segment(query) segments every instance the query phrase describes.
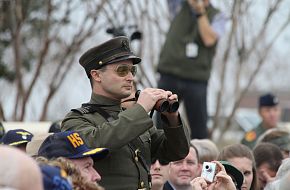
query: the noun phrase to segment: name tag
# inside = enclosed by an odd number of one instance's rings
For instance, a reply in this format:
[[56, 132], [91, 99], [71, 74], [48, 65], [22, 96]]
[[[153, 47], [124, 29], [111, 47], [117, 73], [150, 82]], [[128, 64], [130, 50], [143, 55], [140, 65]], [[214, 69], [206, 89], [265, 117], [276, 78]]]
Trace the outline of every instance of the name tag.
[[186, 56], [190, 58], [194, 58], [197, 57], [198, 53], [198, 45], [194, 43], [189, 43], [187, 44], [186, 45]]

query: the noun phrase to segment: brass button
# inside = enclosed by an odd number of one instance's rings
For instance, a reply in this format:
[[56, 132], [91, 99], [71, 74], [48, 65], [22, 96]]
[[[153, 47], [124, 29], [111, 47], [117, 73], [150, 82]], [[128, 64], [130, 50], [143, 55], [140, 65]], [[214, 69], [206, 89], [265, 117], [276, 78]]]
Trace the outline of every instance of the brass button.
[[99, 61], [99, 65], [102, 65], [104, 63], [101, 61]]
[[135, 161], [138, 162], [138, 158], [139, 157], [135, 156]]
[[144, 182], [143, 181], [140, 183], [142, 189], [143, 187], [144, 189]]

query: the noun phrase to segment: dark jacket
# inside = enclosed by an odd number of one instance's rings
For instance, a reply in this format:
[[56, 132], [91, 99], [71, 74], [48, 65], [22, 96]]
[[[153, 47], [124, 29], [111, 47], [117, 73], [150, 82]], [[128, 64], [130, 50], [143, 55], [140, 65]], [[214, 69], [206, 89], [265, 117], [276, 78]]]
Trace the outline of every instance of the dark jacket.
[[148, 174], [152, 158], [156, 158], [164, 162], [168, 162], [181, 159], [187, 156], [189, 150], [188, 143], [185, 133], [185, 126], [182, 124], [175, 128], [170, 128], [165, 118], [163, 118], [163, 130], [158, 130], [153, 125], [152, 120], [140, 104], [136, 104], [131, 108], [123, 111], [119, 101], [113, 100], [99, 95], [93, 94], [88, 106], [70, 112], [65, 118], [62, 123], [61, 131], [71, 130], [79, 132], [86, 142], [88, 146], [92, 148], [99, 147], [104, 147], [109, 148], [110, 152], [109, 156], [102, 160], [95, 162], [95, 167], [102, 177], [100, 184], [109, 190], [119, 189], [130, 190], [134, 190], [144, 188], [149, 189], [149, 184], [150, 178]]
[[164, 184], [163, 189], [164, 190], [174, 190], [174, 189], [170, 184], [168, 181]]

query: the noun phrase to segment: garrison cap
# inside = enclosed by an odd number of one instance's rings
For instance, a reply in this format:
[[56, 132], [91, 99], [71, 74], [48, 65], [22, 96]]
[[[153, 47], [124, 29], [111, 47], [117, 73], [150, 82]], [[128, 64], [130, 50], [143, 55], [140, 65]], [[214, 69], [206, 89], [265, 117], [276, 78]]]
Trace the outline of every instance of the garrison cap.
[[28, 131], [27, 131], [23, 129], [13, 129], [15, 130], [10, 130], [5, 134], [1, 140], [2, 144], [13, 146], [17, 146], [22, 144], [26, 144], [32, 140], [33, 134]]
[[260, 95], [259, 102], [259, 107], [268, 106], [275, 106], [279, 104], [279, 102], [278, 98], [274, 95], [270, 93], [266, 94], [265, 94], [261, 96]]
[[131, 59], [133, 62], [133, 64], [138, 64], [141, 60], [142, 59], [133, 54], [131, 50], [130, 43], [128, 38], [124, 36], [120, 36], [107, 41], [97, 46], [92, 48], [87, 51], [80, 57], [79, 62], [84, 68], [88, 76], [90, 76], [90, 71], [94, 69], [99, 69], [104, 66], [110, 64], [125, 60]]

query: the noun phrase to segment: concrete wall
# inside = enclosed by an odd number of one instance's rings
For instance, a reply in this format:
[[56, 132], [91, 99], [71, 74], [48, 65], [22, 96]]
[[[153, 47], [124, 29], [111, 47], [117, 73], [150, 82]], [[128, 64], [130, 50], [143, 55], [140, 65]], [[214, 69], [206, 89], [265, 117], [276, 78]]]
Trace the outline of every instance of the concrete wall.
[[52, 122], [2, 122], [2, 123], [4, 127], [6, 132], [9, 130], [16, 129], [24, 129], [34, 134], [41, 133], [47, 133], [49, 129], [50, 125], [51, 127]]

